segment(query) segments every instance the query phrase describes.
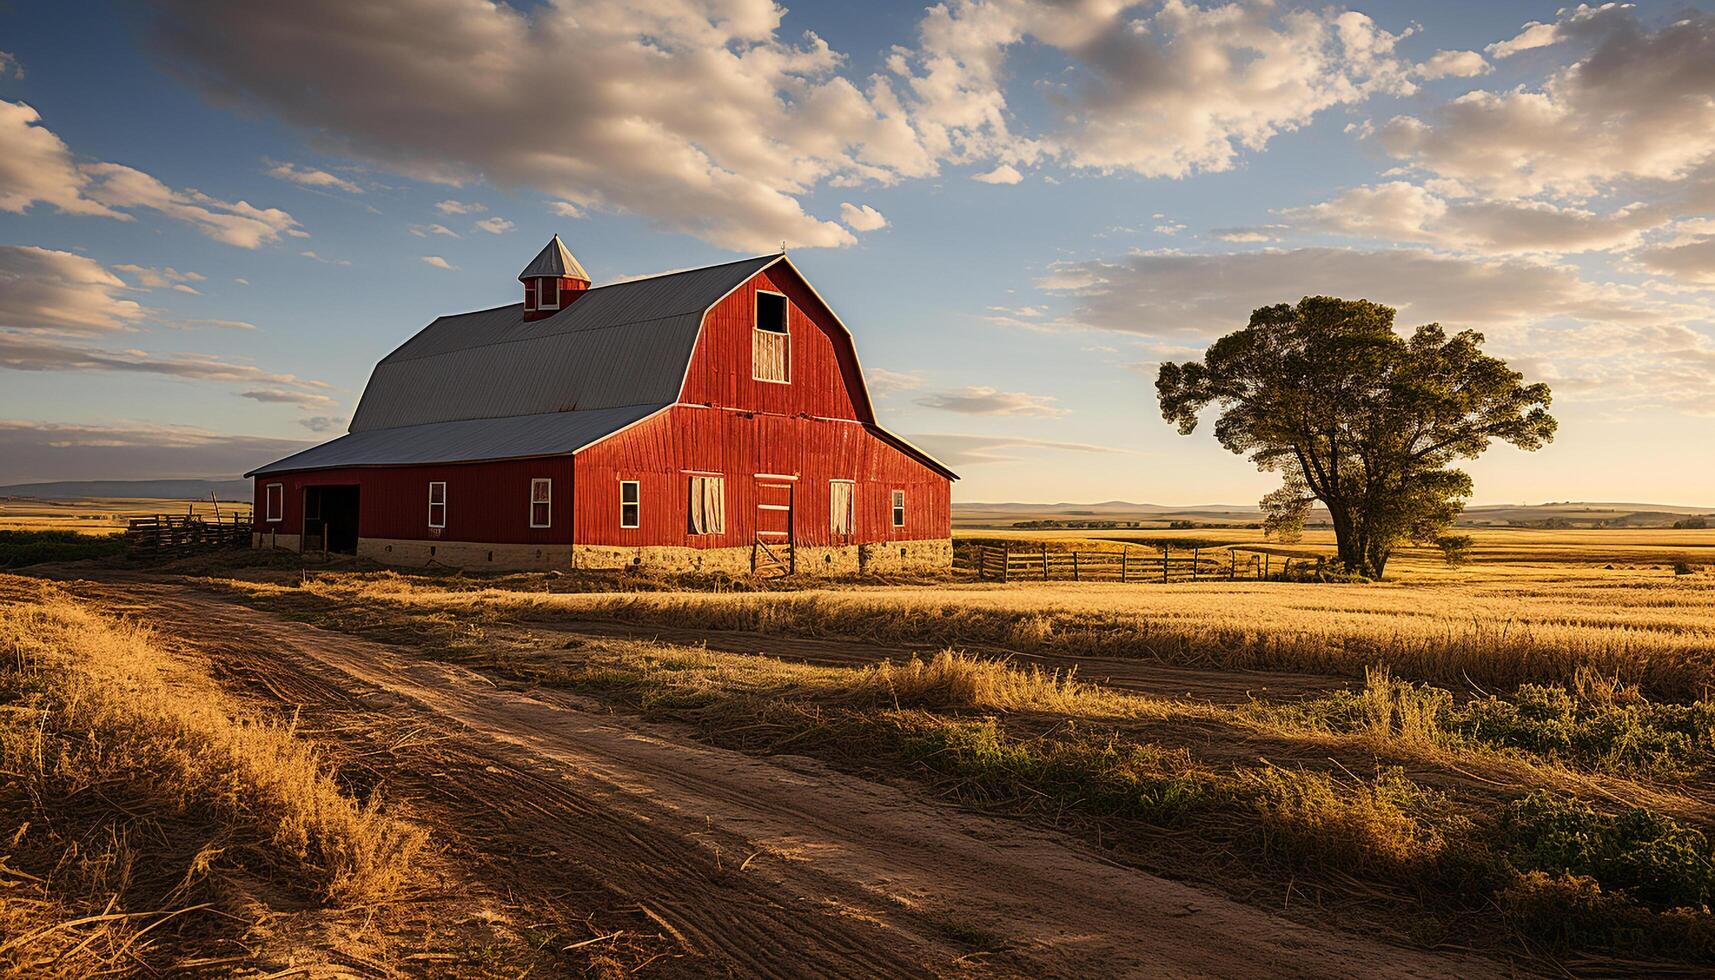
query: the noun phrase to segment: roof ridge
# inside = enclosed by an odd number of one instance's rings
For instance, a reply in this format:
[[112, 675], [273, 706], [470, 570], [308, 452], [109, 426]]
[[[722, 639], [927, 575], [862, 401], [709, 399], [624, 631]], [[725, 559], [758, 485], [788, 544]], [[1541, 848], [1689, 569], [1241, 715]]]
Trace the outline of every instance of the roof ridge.
[[[391, 353], [379, 363], [402, 363], [458, 354], [475, 350], [540, 340], [572, 333], [584, 333], [591, 334], [698, 314], [702, 310], [684, 310], [658, 316], [629, 320], [580, 329], [538, 333], [489, 341], [485, 343], [445, 349], [393, 360]], [[546, 320], [537, 322], [550, 322], [553, 318]]]
[[[583, 292], [587, 294], [610, 288], [721, 268], [726, 266], [767, 259], [780, 258], [779, 254], [754, 256], [711, 265], [677, 270], [597, 285], [593, 285]], [[513, 307], [522, 308], [525, 304], [521, 301], [481, 309], [437, 315], [435, 320], [461, 317], [493, 312]], [[563, 313], [573, 307], [566, 306], [559, 312]]]

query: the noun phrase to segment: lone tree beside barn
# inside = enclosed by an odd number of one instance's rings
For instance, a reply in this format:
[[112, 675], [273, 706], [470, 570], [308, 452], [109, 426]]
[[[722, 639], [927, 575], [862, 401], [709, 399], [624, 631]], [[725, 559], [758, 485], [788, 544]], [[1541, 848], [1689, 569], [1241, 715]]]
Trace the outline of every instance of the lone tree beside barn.
[[1467, 330], [1449, 337], [1437, 323], [1418, 327], [1408, 339], [1394, 330], [1395, 309], [1365, 301], [1309, 296], [1296, 303], [1255, 309], [1247, 327], [1214, 342], [1200, 361], [1162, 364], [1155, 384], [1164, 418], [1191, 435], [1204, 408], [1219, 406], [1214, 435], [1223, 446], [1284, 477], [1282, 486], [1262, 499], [1267, 527], [1286, 530], [1301, 527], [1314, 501], [1326, 506], [1335, 532], [1339, 562], [1350, 572], [1380, 579], [1394, 549], [1402, 542], [1436, 543], [1454, 554], [1460, 542], [1448, 533], [1474, 487], [1470, 476], [1450, 464], [1482, 454], [1495, 439], [1532, 451], [1551, 441], [1557, 422], [1546, 412], [1552, 396], [1546, 383], [1528, 383], [1502, 360], [1482, 352], [1483, 335]]

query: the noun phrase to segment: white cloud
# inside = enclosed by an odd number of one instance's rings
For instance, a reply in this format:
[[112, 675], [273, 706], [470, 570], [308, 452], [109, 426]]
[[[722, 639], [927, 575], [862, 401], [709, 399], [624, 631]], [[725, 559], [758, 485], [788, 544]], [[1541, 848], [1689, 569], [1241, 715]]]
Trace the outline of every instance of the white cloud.
[[278, 241], [281, 236], [307, 237], [293, 217], [282, 209], [254, 207], [246, 201], [226, 202], [192, 189], [176, 191], [150, 175], [123, 165], [111, 163], [95, 163], [81, 166], [80, 171], [91, 180], [84, 190], [90, 198], [114, 209], [149, 209], [191, 225], [206, 236], [226, 244], [252, 249]]
[[303, 250], [298, 254], [303, 257], [319, 263], [341, 266], [350, 266], [351, 262], [348, 260], [327, 258], [321, 255], [315, 250]]
[[455, 238], [460, 238], [460, 235], [443, 225], [437, 223], [425, 225], [410, 225], [407, 231], [418, 237], [427, 237], [431, 235], [436, 235]]
[[960, 389], [931, 393], [915, 400], [916, 404], [924, 407], [972, 415], [1059, 417], [1068, 414], [1069, 410], [1057, 406], [1055, 397], [1018, 392], [1005, 392], [989, 386], [973, 385]]
[[197, 427], [131, 421], [85, 424], [22, 419], [0, 419], [0, 482], [127, 478], [146, 479], [197, 477], [230, 478], [256, 466], [307, 448], [305, 441], [217, 432]]
[[1432, 80], [1449, 77], [1462, 78], [1474, 77], [1490, 72], [1492, 68], [1483, 56], [1476, 51], [1452, 50], [1440, 50], [1421, 66], [1419, 72], [1421, 77], [1427, 80]]
[[300, 166], [289, 162], [279, 162], [268, 170], [269, 175], [279, 179], [318, 189], [334, 189], [353, 194], [363, 194], [363, 189], [355, 183], [321, 169]]
[[[897, 54], [891, 65], [917, 99], [912, 115], [926, 145], [939, 156], [969, 160], [1000, 158], [1002, 164], [1053, 156], [1079, 167], [1172, 177], [1231, 168], [1241, 150], [1259, 150], [1273, 137], [1303, 125], [1322, 109], [1363, 100], [1375, 91], [1410, 92], [1409, 70], [1392, 51], [1398, 39], [1361, 13], [1277, 8], [1271, 3], [1237, 2], [1203, 7], [1176, 0], [1151, 5], [1131, 0], [1089, 0], [1054, 4], [1015, 0], [952, 0], [930, 8], [921, 25], [919, 47]], [[1005, 86], [1011, 56], [1035, 45], [1070, 63], [1067, 73], [1042, 81], [1063, 123], [1039, 139], [1013, 135]]]
[[239, 396], [264, 403], [289, 404], [304, 406], [324, 406], [334, 404], [334, 399], [325, 395], [306, 391], [273, 388], [242, 391]]
[[1628, 255], [1629, 264], [1649, 273], [1668, 276], [1683, 282], [1715, 287], [1715, 235], [1690, 235], [1669, 242], [1641, 249]]
[[550, 204], [550, 210], [558, 216], [575, 219], [581, 218], [585, 216], [583, 209], [568, 201], [555, 201]]
[[1156, 225], [1153, 230], [1159, 234], [1167, 236], [1175, 236], [1180, 232], [1185, 230], [1187, 226], [1181, 223], [1175, 222], [1171, 222]]
[[950, 466], [962, 466], [1016, 461], [1043, 452], [1067, 452], [1083, 454], [1127, 454], [1130, 450], [1087, 443], [1048, 440], [1011, 436], [994, 436], [948, 433], [912, 434], [910, 440]]
[[479, 203], [466, 203], [450, 199], [439, 201], [435, 206], [437, 210], [444, 214], [455, 215], [463, 215], [480, 213], [486, 210], [486, 206]]
[[887, 226], [888, 221], [879, 211], [868, 205], [857, 206], [848, 202], [841, 205], [842, 220], [852, 229], [859, 232], [875, 231]]
[[1507, 197], [1548, 193], [1577, 199], [1610, 190], [1623, 181], [1673, 181], [1715, 162], [1715, 15], [1691, 12], [1657, 31], [1649, 32], [1629, 5], [1568, 8], [1554, 25], [1532, 24], [1516, 38], [1488, 49], [1497, 59], [1551, 44], [1566, 47], [1578, 60], [1550, 75], [1540, 87], [1522, 86], [1502, 92], [1470, 91], [1423, 117], [1399, 115], [1379, 128], [1374, 137], [1388, 153], [1436, 176], [1455, 179], [1487, 195]]
[[326, 384], [208, 354], [186, 353], [157, 354], [138, 350], [106, 350], [47, 338], [0, 331], [0, 367], [26, 371], [94, 371], [151, 374], [190, 380], [276, 385], [314, 391], [328, 388]]
[[421, 261], [430, 266], [444, 270], [451, 271], [456, 271], [456, 267], [442, 257], [437, 255], [421, 256]]
[[328, 416], [313, 416], [299, 419], [298, 424], [313, 432], [322, 433], [336, 431], [346, 425], [346, 420], [340, 417]]
[[101, 216], [129, 220], [128, 216], [86, 196], [84, 192], [89, 180], [80, 170], [65, 143], [42, 124], [38, 112], [30, 105], [0, 100], [0, 144], [7, 148], [0, 155], [0, 210], [21, 213], [37, 202], [48, 203], [64, 213]]
[[1020, 183], [1023, 179], [1023, 175], [1014, 167], [1008, 164], [1001, 164], [992, 170], [974, 175], [972, 179], [979, 182], [997, 185], [1014, 185]]
[[148, 174], [116, 163], [76, 163], [64, 141], [42, 125], [38, 113], [28, 105], [0, 100], [0, 144], [7, 148], [0, 156], [0, 210], [22, 213], [38, 202], [50, 204], [63, 213], [133, 220], [127, 209], [149, 209], [189, 224], [214, 240], [250, 249], [279, 240], [280, 235], [305, 235], [292, 215], [280, 209], [254, 207], [245, 201], [228, 202], [191, 190], [174, 190]]
[[1218, 240], [1233, 243], [1261, 243], [1279, 240], [1281, 233], [1287, 230], [1286, 225], [1274, 224], [1267, 225], [1218, 228], [1210, 229], [1209, 236]]
[[1401, 180], [1349, 189], [1328, 202], [1279, 212], [1283, 216], [1309, 229], [1394, 242], [1416, 242], [1487, 254], [1580, 252], [1626, 248], [1639, 244], [1644, 233], [1669, 221], [1661, 208], [1633, 204], [1607, 213], [1537, 201], [1471, 199], [1447, 200], [1424, 187]]
[[873, 396], [884, 397], [895, 393], [917, 389], [923, 386], [924, 380], [920, 372], [902, 372], [879, 368], [865, 368], [864, 373], [865, 386]]
[[124, 281], [89, 258], [71, 253], [28, 246], [0, 245], [0, 328], [39, 330], [67, 333], [98, 333], [125, 330], [148, 313], [139, 303], [123, 297]]
[[516, 225], [511, 221], [497, 215], [475, 222], [474, 227], [489, 234], [500, 235], [512, 230]]
[[1636, 287], [1588, 282], [1572, 267], [1514, 258], [1479, 259], [1408, 248], [1367, 250], [1314, 247], [1231, 253], [1140, 252], [1117, 259], [1058, 263], [1037, 284], [1077, 300], [1077, 309], [1066, 319], [1079, 325], [1162, 337], [1221, 334], [1243, 326], [1253, 309], [1314, 294], [1368, 299], [1400, 309], [1402, 320], [1442, 322], [1455, 327], [1529, 324], [1559, 317], [1590, 322], [1659, 323], [1697, 317], [1703, 309], [1672, 304]]
[[[1498, 59], [1504, 59], [1520, 52], [1555, 44], [1559, 39], [1557, 26], [1533, 21], [1525, 26], [1518, 35], [1511, 39], [1489, 45], [1485, 50], [1489, 55]], [[1579, 9], [1581, 14], [1586, 8], [1581, 5]]]
[[132, 264], [116, 264], [113, 268], [116, 272], [123, 273], [133, 279], [137, 287], [145, 289], [167, 288], [195, 290], [188, 287], [189, 283], [206, 281], [206, 276], [193, 272], [181, 272], [171, 267], [153, 268]]
[[213, 327], [222, 329], [250, 331], [258, 329], [255, 324], [247, 321], [226, 319], [192, 319], [168, 321], [167, 325], [177, 328], [184, 328]]
[[844, 59], [813, 34], [791, 42], [778, 34], [783, 10], [760, 0], [712, 0], [706, 3], [552, 2], [524, 9], [482, 0], [389, 0], [355, 6], [341, 0], [315, 0], [289, 5], [205, 5], [189, 0], [159, 0], [166, 15], [154, 20], [169, 56], [186, 64], [211, 92], [276, 113], [350, 155], [409, 176], [460, 185], [482, 177], [502, 185], [529, 187], [580, 208], [628, 212], [733, 249], [756, 250], [784, 240], [803, 246], [840, 246], [854, 240], [842, 224], [806, 215], [797, 197], [816, 184], [928, 175], [934, 171], [889, 83], [872, 79], [867, 91], [838, 73]]

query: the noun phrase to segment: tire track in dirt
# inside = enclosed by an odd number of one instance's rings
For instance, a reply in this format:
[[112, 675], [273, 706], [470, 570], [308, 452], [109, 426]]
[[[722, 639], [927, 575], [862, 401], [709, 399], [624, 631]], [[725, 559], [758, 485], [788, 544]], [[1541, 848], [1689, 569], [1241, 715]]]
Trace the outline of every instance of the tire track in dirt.
[[999, 936], [1005, 946], [977, 972], [1046, 976], [1315, 976], [1387, 973], [1392, 976], [1499, 975], [1500, 965], [1474, 957], [1433, 955], [1308, 926], [1107, 861], [1084, 846], [1016, 822], [981, 817], [842, 774], [799, 756], [757, 758], [696, 743], [677, 727], [612, 716], [599, 706], [564, 692], [505, 689], [468, 669], [414, 658], [399, 649], [281, 619], [182, 585], [130, 583], [96, 595], [145, 605], [154, 623], [236, 671], [253, 671], [289, 699], [355, 704], [446, 731], [432, 772], [387, 771], [389, 781], [425, 798], [493, 812], [504, 835], [477, 845], [528, 849], [540, 865], [539, 888], [554, 891], [556, 869], [576, 869], [637, 904], [713, 967], [753, 976], [902, 976], [967, 972], [956, 960], [971, 946], [948, 937]]

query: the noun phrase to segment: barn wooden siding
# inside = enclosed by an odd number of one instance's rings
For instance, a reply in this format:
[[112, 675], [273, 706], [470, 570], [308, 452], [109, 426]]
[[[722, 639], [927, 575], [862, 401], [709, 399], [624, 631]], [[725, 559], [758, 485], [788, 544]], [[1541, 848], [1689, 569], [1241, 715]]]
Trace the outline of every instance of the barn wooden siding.
[[[752, 277], [708, 312], [679, 399], [682, 403], [736, 408], [785, 415], [807, 414], [818, 417], [875, 421], [865, 398], [854, 350], [831, 314], [787, 266], [778, 265]], [[755, 296], [758, 289], [786, 294], [788, 302], [788, 331], [791, 337], [790, 384], [753, 381], [752, 340], [755, 318]]]
[[[286, 534], [302, 533], [304, 488], [317, 485], [359, 485], [359, 535], [364, 538], [439, 540], [505, 544], [563, 544], [571, 541], [573, 477], [571, 456], [532, 459], [401, 467], [371, 467], [319, 470], [259, 476], [255, 481], [255, 529], [263, 534], [271, 530]], [[546, 529], [529, 527], [530, 482], [534, 478], [552, 479], [552, 526]], [[448, 483], [446, 528], [437, 532], [428, 526], [428, 484], [434, 480]], [[284, 511], [280, 523], [266, 522], [266, 484], [284, 483]]]
[[[578, 543], [626, 546], [730, 547], [750, 545], [756, 526], [757, 483], [790, 483], [793, 487], [793, 539], [801, 545], [849, 544], [941, 538], [950, 536], [950, 481], [881, 439], [859, 422], [777, 416], [677, 405], [666, 412], [577, 454], [574, 522]], [[689, 477], [694, 474], [717, 474], [725, 477], [726, 529], [724, 534], [689, 534]], [[834, 480], [855, 480], [854, 527], [851, 535], [836, 541], [830, 529], [830, 482]], [[638, 480], [642, 507], [638, 529], [619, 527], [619, 482]], [[890, 496], [894, 488], [906, 491], [905, 526], [892, 527]], [[784, 482], [771, 476], [797, 477]]]
[[[679, 404], [576, 455], [575, 523], [578, 543], [595, 545], [721, 547], [746, 546], [753, 542], [758, 520], [759, 483], [792, 485], [792, 533], [795, 543], [814, 546], [944, 538], [950, 535], [950, 480], [867, 429], [873, 419], [851, 342], [828, 310], [790, 268], [780, 264], [752, 277], [709, 311], [692, 358]], [[752, 379], [755, 294], [759, 289], [782, 293], [788, 299], [788, 330], [791, 336], [791, 382], [785, 385]], [[697, 535], [689, 533], [689, 480], [700, 473], [725, 477], [725, 533]], [[836, 540], [830, 528], [830, 481], [855, 480], [853, 533]], [[638, 529], [619, 527], [619, 482], [638, 480], [642, 505]], [[906, 521], [901, 528], [891, 524], [891, 491], [906, 491]]]

